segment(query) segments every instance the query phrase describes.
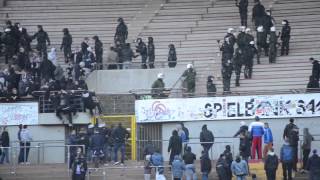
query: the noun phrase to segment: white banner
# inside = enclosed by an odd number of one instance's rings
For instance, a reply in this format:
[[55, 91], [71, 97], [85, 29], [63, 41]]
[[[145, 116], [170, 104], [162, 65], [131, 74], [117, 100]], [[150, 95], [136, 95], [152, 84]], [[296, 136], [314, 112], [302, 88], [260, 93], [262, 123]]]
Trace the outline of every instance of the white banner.
[[309, 117], [320, 116], [320, 94], [288, 94], [286, 95], [277, 95], [255, 96], [242, 96], [220, 97], [195, 98], [177, 99], [163, 99], [137, 100], [135, 103], [135, 112], [137, 123], [163, 122], [184, 121], [211, 120], [242, 119], [249, 119], [258, 116], [261, 118], [279, 118], [302, 117]]
[[26, 125], [34, 125], [38, 124], [38, 103], [32, 103], [1, 103], [0, 106], [0, 126], [5, 125], [17, 125], [21, 124]]

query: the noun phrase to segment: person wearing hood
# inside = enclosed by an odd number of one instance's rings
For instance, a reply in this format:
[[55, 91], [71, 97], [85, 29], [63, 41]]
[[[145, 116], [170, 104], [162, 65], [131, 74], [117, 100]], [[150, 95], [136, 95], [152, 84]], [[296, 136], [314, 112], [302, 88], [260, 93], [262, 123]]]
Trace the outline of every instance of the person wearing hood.
[[223, 80], [223, 89], [224, 93], [230, 92], [230, 84], [233, 68], [232, 63], [234, 48], [231, 43], [230, 44], [229, 38], [225, 38], [224, 41], [224, 42], [220, 47], [220, 44], [219, 43], [220, 48], [221, 53], [222, 51], [221, 67], [222, 65], [221, 72]]
[[160, 98], [165, 97], [164, 91], [165, 89], [165, 84], [163, 80], [164, 76], [164, 74], [160, 73], [157, 76], [157, 80], [152, 84], [151, 95], [154, 98]]
[[246, 161], [242, 160], [240, 156], [237, 156], [235, 160], [232, 162], [231, 166], [231, 170], [236, 177], [236, 180], [246, 180], [246, 176], [249, 174], [248, 170], [248, 166]]
[[21, 35], [19, 41], [19, 46], [24, 48], [27, 53], [28, 53], [32, 50], [31, 48], [31, 44], [30, 46], [32, 39], [32, 37], [28, 34], [26, 29], [25, 28], [21, 28]]
[[314, 76], [309, 76], [309, 81], [307, 85], [307, 89], [306, 92], [318, 92], [320, 87], [319, 83]]
[[309, 59], [312, 64], [312, 76], [316, 79], [314, 80], [319, 81], [320, 77], [320, 65], [318, 61], [319, 60], [316, 60], [312, 57]]
[[44, 31], [42, 25], [38, 25], [37, 28], [38, 26], [38, 31], [37, 33], [33, 35], [32, 39], [37, 39], [37, 45], [36, 49], [38, 50], [39, 54], [39, 56], [43, 58], [44, 59], [46, 59], [47, 55], [47, 42], [49, 47], [50, 45], [50, 40], [48, 35], [47, 32]]
[[114, 37], [115, 41], [117, 39], [122, 43], [120, 44], [124, 44], [127, 39], [128, 35], [128, 30], [127, 26], [124, 21], [123, 18], [119, 17], [118, 19], [118, 23], [119, 23], [117, 27], [116, 28], [116, 32]]
[[103, 44], [99, 38], [98, 36], [93, 36], [93, 38], [91, 39], [93, 39], [95, 43], [94, 50], [96, 58], [96, 61], [98, 65], [98, 69], [101, 69], [99, 70], [103, 69]]
[[182, 180], [183, 175], [185, 168], [185, 166], [181, 159], [177, 154], [174, 158], [173, 162], [172, 163], [172, 172], [173, 180]]
[[255, 159], [256, 155], [256, 151], [257, 151], [258, 157], [258, 159], [262, 159], [262, 150], [261, 152], [262, 144], [262, 137], [264, 134], [264, 125], [261, 121], [260, 123], [260, 119], [257, 115], [255, 118], [255, 121], [250, 124], [249, 127], [248, 131], [250, 132], [253, 139], [252, 140], [252, 147], [251, 152], [252, 150], [251, 158], [254, 159]]
[[[302, 171], [303, 173], [306, 169], [307, 171], [307, 163], [309, 156], [309, 155], [311, 151], [311, 145], [313, 140], [314, 142], [314, 137], [309, 133], [309, 129], [308, 128], [304, 128], [303, 131], [303, 142], [301, 148], [303, 152], [303, 164]], [[320, 172], [320, 169], [319, 170]]]
[[317, 155], [317, 150], [313, 150], [312, 155], [308, 160], [308, 162], [306, 168], [309, 172], [309, 180], [320, 180], [320, 158], [318, 154]]
[[192, 64], [189, 64], [188, 63], [187, 68], [182, 75], [185, 79], [183, 81], [183, 86], [187, 89], [186, 94], [187, 92], [187, 96], [191, 96], [195, 93], [196, 79], [196, 71], [194, 69]]
[[12, 58], [15, 52], [15, 40], [10, 28], [6, 28], [4, 31], [4, 32], [1, 37], [1, 40], [2, 42], [5, 46], [5, 63], [8, 64], [10, 59], [11, 61], [12, 59]]
[[254, 0], [254, 5], [252, 11], [252, 23], [253, 21], [256, 27], [257, 27], [261, 25], [263, 25], [263, 19], [265, 15], [265, 7], [262, 5], [260, 0]]
[[202, 176], [202, 180], [208, 180], [208, 177], [212, 169], [212, 166], [211, 161], [208, 154], [206, 152], [202, 151], [201, 154], [202, 154], [200, 158], [200, 165]]
[[169, 68], [174, 68], [176, 66], [177, 62], [177, 58], [175, 46], [173, 44], [169, 44], [168, 48], [169, 46], [168, 60], [168, 64]]
[[291, 35], [290, 36], [291, 32], [291, 28], [289, 24], [289, 21], [287, 20], [283, 20], [282, 22], [283, 28], [282, 26], [281, 37], [280, 35], [282, 43], [281, 50], [281, 56], [286, 55], [290, 54], [289, 53], [289, 43]]
[[168, 151], [170, 154], [169, 166], [170, 165], [171, 165], [175, 155], [180, 155], [182, 151], [182, 141], [178, 134], [178, 131], [177, 130], [173, 130], [172, 135], [170, 138], [169, 142]]
[[183, 158], [185, 166], [186, 172], [185, 170], [186, 180], [192, 180], [190, 179], [197, 180], [196, 168], [195, 167], [194, 162], [196, 159], [196, 155], [191, 151], [191, 147], [187, 147], [186, 150], [185, 155], [184, 153]]
[[207, 81], [207, 96], [212, 97], [214, 97], [215, 96], [217, 91], [216, 84], [214, 82], [214, 76], [210, 76], [212, 75], [208, 76]]
[[229, 165], [227, 164], [225, 155], [223, 154], [222, 153], [217, 161], [216, 166], [216, 171], [218, 175], [219, 180], [229, 180], [226, 172], [227, 170], [228, 168], [229, 170]]
[[292, 180], [292, 173], [294, 161], [294, 154], [293, 149], [290, 145], [288, 141], [289, 140], [285, 140], [285, 142], [281, 148], [280, 153], [280, 160], [282, 164], [283, 174], [283, 179], [286, 180]]
[[272, 150], [273, 142], [273, 137], [271, 129], [269, 126], [269, 125], [266, 121], [264, 124], [264, 145], [265, 143], [263, 150], [263, 158], [266, 158], [267, 154], [268, 153], [271, 148]]
[[148, 37], [148, 44], [147, 49], [149, 68], [151, 69], [155, 68], [154, 64], [155, 58], [155, 47], [153, 41], [153, 37]]
[[236, 0], [236, 5], [239, 9], [240, 16], [241, 22], [241, 26], [247, 26], [247, 20], [248, 4], [248, 0], [240, 0], [239, 4], [238, 1], [239, 0]]
[[225, 150], [223, 153], [225, 157], [226, 162], [228, 166], [228, 168], [226, 170], [226, 178], [229, 180], [233, 179], [232, 178], [232, 176], [231, 165], [233, 161], [233, 156], [231, 152], [231, 148], [230, 145], [226, 145]]
[[268, 153], [266, 157], [265, 158], [264, 165], [264, 169], [266, 173], [267, 179], [268, 180], [276, 180], [276, 172], [278, 168], [279, 160], [276, 154], [275, 153], [273, 148], [271, 148]]
[[257, 42], [258, 52], [257, 63], [260, 64], [260, 59], [262, 52], [262, 48], [264, 51], [264, 55], [267, 56], [268, 56], [268, 50], [269, 52], [268, 48], [267, 37], [267, 33], [263, 26], [259, 26], [257, 29]]
[[202, 131], [200, 133], [200, 139], [201, 145], [203, 148], [203, 150], [207, 153], [208, 153], [212, 146], [214, 142], [214, 137], [213, 133], [209, 130], [208, 131], [207, 126], [205, 123], [202, 127]]
[[269, 63], [274, 63], [276, 62], [277, 52], [278, 36], [276, 34], [276, 29], [274, 26], [270, 28], [269, 46]]
[[138, 38], [137, 41], [136, 52], [140, 54], [141, 58], [141, 68], [143, 69], [147, 69], [147, 65], [148, 51], [146, 44], [143, 42], [141, 38]]
[[73, 42], [71, 34], [69, 32], [68, 28], [65, 28], [61, 31], [63, 31], [63, 35], [62, 44], [61, 42], [60, 50], [63, 50], [64, 54], [65, 63], [68, 63], [71, 57], [71, 50], [72, 40]]

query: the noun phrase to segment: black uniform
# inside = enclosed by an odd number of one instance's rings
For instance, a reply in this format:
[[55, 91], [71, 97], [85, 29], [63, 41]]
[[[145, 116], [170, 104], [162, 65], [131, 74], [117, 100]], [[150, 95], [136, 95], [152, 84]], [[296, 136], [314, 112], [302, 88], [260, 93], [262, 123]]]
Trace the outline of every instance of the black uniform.
[[257, 40], [258, 52], [257, 63], [260, 64], [260, 57], [262, 52], [262, 48], [263, 50], [264, 48], [265, 56], [268, 56], [268, 51], [267, 36], [267, 32], [264, 30], [261, 32], [258, 31], [257, 34]]
[[230, 91], [230, 82], [233, 69], [232, 65], [232, 61], [233, 53], [234, 50], [232, 45], [226, 42], [224, 42], [224, 43], [220, 49], [221, 52], [222, 50], [222, 70], [223, 84], [223, 88], [224, 92], [226, 92]]
[[155, 54], [155, 49], [153, 41], [153, 38], [152, 37], [148, 37], [148, 45], [147, 50], [148, 48], [148, 54], [147, 52], [148, 56], [149, 67], [150, 69], [154, 68]]
[[272, 16], [271, 18], [271, 15], [265, 14], [265, 16], [263, 18], [263, 25], [262, 23], [265, 32], [268, 34], [270, 34], [270, 28], [275, 25], [273, 24], [274, 20]]
[[36, 34], [33, 35], [33, 39], [37, 39], [37, 47], [36, 47], [39, 52], [39, 56], [45, 59], [47, 58], [47, 43], [46, 45], [47, 41], [49, 46], [50, 46], [50, 40], [48, 36], [47, 32], [44, 31], [42, 27], [43, 26], [38, 26], [39, 30]]
[[286, 55], [284, 54], [288, 55], [289, 53], [289, 44], [290, 38], [291, 28], [288, 23], [282, 27], [281, 38], [282, 44], [281, 51], [281, 55]]
[[94, 48], [96, 57], [96, 61], [98, 64], [99, 69], [103, 69], [103, 44], [100, 40], [98, 36], [94, 36], [93, 38], [95, 41], [95, 46]]
[[72, 41], [72, 37], [69, 32], [68, 29], [65, 28], [63, 31], [64, 33], [60, 49], [61, 50], [63, 49], [65, 61], [67, 64], [68, 62], [71, 57], [71, 49]]
[[244, 61], [245, 61], [243, 52], [242, 51], [240, 48], [237, 48], [235, 54], [233, 63], [235, 71], [236, 77], [236, 83], [235, 81], [236, 86], [240, 86], [240, 79], [242, 66]]
[[269, 45], [269, 63], [274, 63], [276, 62], [277, 52], [278, 35], [277, 37], [276, 32], [270, 32]]
[[312, 65], [313, 63], [312, 70], [312, 75], [318, 82], [320, 78], [320, 65], [318, 61], [317, 60], [313, 60]]
[[118, 40], [119, 40], [121, 44], [124, 44], [128, 36], [128, 29], [122, 18], [119, 18], [118, 21], [119, 23], [116, 29], [116, 32], [114, 37], [115, 41]]
[[254, 45], [250, 45], [246, 47], [244, 51], [244, 56], [246, 60], [244, 63], [245, 63], [244, 75], [246, 79], [251, 79], [252, 75], [253, 62], [254, 56], [256, 53], [257, 55], [257, 50]]
[[207, 95], [210, 96], [215, 96], [215, 95], [217, 91], [216, 86], [213, 81], [213, 76], [208, 76], [207, 83]]
[[247, 20], [248, 4], [248, 0], [240, 0], [239, 5], [238, 2], [237, 4], [238, 0], [236, 0], [236, 4], [239, 9], [240, 17], [241, 21], [241, 25], [243, 26], [247, 26]]
[[147, 65], [146, 63], [148, 55], [147, 52], [148, 54], [148, 50], [146, 45], [142, 40], [141, 38], [138, 38], [138, 46], [137, 44], [136, 49], [137, 47], [136, 52], [140, 54], [142, 63], [141, 66], [142, 69], [147, 69]]
[[173, 44], [170, 44], [169, 46], [168, 61], [168, 65], [170, 68], [174, 68], [175, 67], [177, 63], [177, 59], [176, 52], [175, 48]]
[[15, 39], [12, 32], [8, 30], [8, 32], [6, 32], [2, 35], [1, 39], [5, 46], [5, 63], [8, 64], [10, 58], [10, 60], [11, 60], [15, 52]]
[[261, 25], [263, 25], [263, 19], [265, 15], [265, 8], [260, 2], [259, 0], [257, 3], [257, 4], [254, 5], [252, 12], [252, 21], [256, 22], [255, 23], [256, 28], [257, 27]]
[[27, 53], [31, 51], [31, 47], [30, 44], [32, 40], [32, 37], [28, 34], [26, 29], [24, 28], [23, 27], [19, 41], [19, 46], [23, 48], [24, 48], [24, 49]]
[[247, 44], [246, 40], [245, 42], [246, 33], [244, 32], [240, 32], [237, 37], [237, 44], [240, 49], [243, 49]]

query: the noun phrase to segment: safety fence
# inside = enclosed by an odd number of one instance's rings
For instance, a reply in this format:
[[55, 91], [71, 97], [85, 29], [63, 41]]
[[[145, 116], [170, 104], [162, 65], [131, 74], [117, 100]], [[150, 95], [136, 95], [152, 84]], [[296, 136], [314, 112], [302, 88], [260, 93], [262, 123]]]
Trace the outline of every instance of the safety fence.
[[[144, 179], [144, 173], [143, 175], [144, 166], [141, 162], [141, 165], [130, 166], [110, 167], [112, 166], [97, 168], [88, 168], [87, 179], [88, 180], [94, 179], [107, 180], [112, 180], [114, 176], [120, 176], [124, 179], [129, 179], [126, 177], [130, 177], [130, 179]], [[158, 179], [157, 176], [163, 176], [167, 179], [173, 180], [173, 177], [171, 169], [170, 171], [171, 166], [151, 166], [149, 167], [152, 168], [151, 176], [150, 174], [151, 179]], [[160, 168], [162, 173], [160, 175], [159, 172]]]

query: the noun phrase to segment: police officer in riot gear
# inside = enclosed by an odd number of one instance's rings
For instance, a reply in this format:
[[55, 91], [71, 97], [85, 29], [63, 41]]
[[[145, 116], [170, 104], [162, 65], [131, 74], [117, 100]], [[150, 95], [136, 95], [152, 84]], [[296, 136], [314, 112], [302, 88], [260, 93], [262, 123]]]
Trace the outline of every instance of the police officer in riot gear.
[[226, 36], [225, 35], [224, 39], [228, 38], [230, 43], [233, 48], [234, 46], [234, 45], [236, 42], [236, 38], [234, 34], [234, 29], [232, 28], [228, 28]]
[[251, 79], [252, 75], [253, 61], [255, 53], [256, 55], [257, 53], [257, 49], [255, 48], [254, 41], [251, 41], [247, 47], [245, 49], [244, 54], [245, 52], [244, 57], [246, 61], [245, 60], [245, 64], [244, 75], [246, 79]]
[[124, 44], [128, 36], [128, 29], [123, 19], [124, 18], [119, 17], [121, 18], [118, 18], [118, 21], [119, 23], [116, 29], [116, 32], [114, 38], [115, 42], [118, 41], [120, 41], [120, 44]]
[[286, 55], [290, 54], [289, 53], [289, 43], [290, 39], [291, 27], [290, 28], [288, 20], [283, 20], [282, 22], [283, 28], [282, 26], [281, 37], [282, 44], [281, 51], [281, 56]]
[[235, 55], [233, 60], [234, 70], [235, 68], [236, 79], [235, 84], [236, 86], [240, 86], [240, 78], [242, 66], [244, 61], [245, 61], [244, 56], [244, 54], [240, 48], [237, 48], [235, 51]]
[[147, 47], [148, 51], [147, 55], [148, 53], [148, 58], [149, 68], [152, 69], [154, 68], [155, 54], [155, 47], [153, 42], [153, 38], [152, 37], [148, 37], [148, 45]]
[[239, 29], [239, 33], [237, 37], [237, 44], [240, 49], [244, 49], [247, 44], [246, 43], [245, 39], [246, 35], [245, 30], [246, 29], [245, 26], [240, 26]]
[[270, 28], [269, 46], [269, 63], [274, 63], [276, 62], [277, 52], [277, 47], [278, 41], [277, 43], [278, 37], [276, 34], [276, 29], [274, 26]]
[[257, 42], [258, 52], [257, 59], [257, 63], [260, 64], [260, 59], [262, 51], [262, 49], [264, 49], [265, 55], [266, 56], [268, 56], [268, 50], [267, 37], [267, 33], [263, 27], [264, 26], [259, 26], [257, 29]]
[[232, 44], [229, 42], [229, 38], [225, 38], [224, 42], [220, 48], [220, 51], [222, 51], [222, 69], [221, 67], [223, 82], [223, 89], [224, 93], [230, 92], [230, 82], [233, 69], [232, 64], [233, 51], [234, 51]]
[[195, 91], [195, 85], [196, 71], [194, 69], [192, 64], [188, 64], [187, 66], [187, 70], [185, 70], [182, 76], [182, 77], [186, 77], [185, 78], [183, 82], [184, 87], [186, 87], [188, 95], [192, 95]]
[[38, 31], [37, 33], [33, 35], [33, 39], [37, 39], [37, 47], [36, 47], [39, 53], [39, 57], [40, 56], [45, 59], [47, 58], [47, 44], [46, 44], [47, 42], [49, 47], [50, 45], [50, 40], [48, 35], [47, 32], [44, 31], [42, 25], [38, 25], [37, 28], [38, 26]]
[[147, 63], [146, 65], [147, 61], [146, 63], [148, 56], [147, 54], [148, 50], [146, 44], [143, 42], [141, 38], [138, 38], [137, 41], [136, 52], [140, 54], [142, 63], [141, 66], [142, 69], [147, 69]]
[[247, 20], [248, 4], [248, 0], [240, 0], [239, 4], [238, 1], [239, 0], [236, 0], [236, 5], [239, 9], [240, 16], [241, 22], [241, 26], [245, 26], [246, 28], [247, 24]]
[[245, 46], [249, 45], [251, 41], [254, 41], [254, 38], [252, 34], [251, 33], [251, 29], [250, 28], [246, 28], [245, 31], [244, 42], [245, 40]]

